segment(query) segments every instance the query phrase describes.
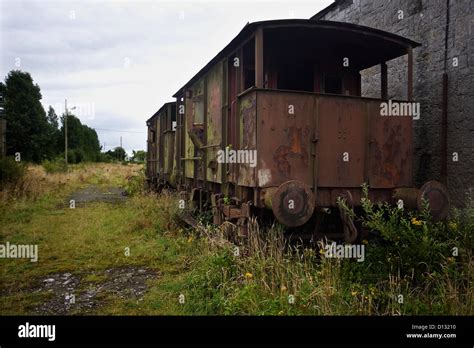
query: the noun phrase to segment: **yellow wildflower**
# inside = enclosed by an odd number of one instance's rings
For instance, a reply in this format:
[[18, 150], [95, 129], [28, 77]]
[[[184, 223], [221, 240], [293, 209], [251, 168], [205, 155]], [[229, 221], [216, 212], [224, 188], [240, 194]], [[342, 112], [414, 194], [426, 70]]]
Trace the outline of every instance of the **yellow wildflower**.
[[245, 274], [245, 278], [248, 279], [252, 279], [253, 278], [253, 274], [248, 272], [246, 273]]
[[415, 219], [417, 218], [412, 218], [411, 221], [412, 224], [418, 226], [422, 225], [422, 221]]
[[352, 291], [351, 294], [352, 296], [356, 296], [358, 294], [357, 291]]

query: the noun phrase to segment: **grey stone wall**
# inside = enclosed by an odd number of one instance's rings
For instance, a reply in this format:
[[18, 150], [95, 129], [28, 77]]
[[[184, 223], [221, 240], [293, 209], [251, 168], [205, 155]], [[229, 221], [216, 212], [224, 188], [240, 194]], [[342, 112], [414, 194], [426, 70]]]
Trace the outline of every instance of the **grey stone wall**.
[[[442, 158], [442, 78], [444, 71], [444, 54], [447, 0], [339, 0], [329, 12], [320, 14], [313, 19], [330, 20], [353, 23], [388, 31], [409, 38], [423, 45], [414, 49], [414, 99], [421, 103], [421, 120], [414, 121], [415, 143], [414, 179], [416, 184], [420, 185], [428, 180], [441, 180]], [[450, 22], [448, 40], [448, 61], [447, 70], [449, 82], [448, 93], [448, 176], [447, 185], [454, 204], [462, 207], [466, 192], [474, 190], [474, 0], [450, 0]], [[389, 98], [406, 98], [406, 56], [388, 62]], [[380, 67], [375, 67], [362, 72], [362, 95], [380, 97]], [[453, 152], [458, 152], [458, 162], [453, 161]], [[458, 67], [453, 67], [453, 58], [458, 58]], [[399, 19], [400, 10], [403, 11], [403, 19]]]

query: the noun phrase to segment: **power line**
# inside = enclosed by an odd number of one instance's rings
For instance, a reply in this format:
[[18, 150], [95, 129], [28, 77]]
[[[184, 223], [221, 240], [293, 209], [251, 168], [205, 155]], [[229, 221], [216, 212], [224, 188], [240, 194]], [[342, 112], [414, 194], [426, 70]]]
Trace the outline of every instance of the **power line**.
[[108, 129], [98, 128], [94, 128], [95, 130], [108, 131], [114, 132], [131, 133], [135, 133], [144, 134], [147, 132], [134, 131], [118, 130]]

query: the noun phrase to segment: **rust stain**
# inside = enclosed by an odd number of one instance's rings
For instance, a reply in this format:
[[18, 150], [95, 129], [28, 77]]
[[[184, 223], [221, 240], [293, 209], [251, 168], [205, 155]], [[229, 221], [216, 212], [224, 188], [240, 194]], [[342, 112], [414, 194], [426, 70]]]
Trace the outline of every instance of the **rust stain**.
[[[282, 145], [278, 147], [274, 154], [274, 159], [277, 164], [278, 171], [284, 175], [291, 175], [291, 166], [287, 156], [295, 156], [301, 158], [304, 164], [307, 165], [309, 158], [307, 150], [303, 145], [303, 129], [293, 126], [289, 128], [289, 133], [288, 138], [289, 140], [287, 145]], [[305, 135], [309, 132], [305, 129]]]

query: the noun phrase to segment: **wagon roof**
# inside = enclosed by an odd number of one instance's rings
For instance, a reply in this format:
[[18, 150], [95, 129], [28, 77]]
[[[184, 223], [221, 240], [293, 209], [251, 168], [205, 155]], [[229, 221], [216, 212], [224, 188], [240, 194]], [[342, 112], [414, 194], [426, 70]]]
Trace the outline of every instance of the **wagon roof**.
[[163, 110], [166, 107], [170, 104], [174, 104], [176, 102], [168, 102], [164, 104], [150, 117], [150, 118], [145, 121], [148, 122], [155, 118], [159, 116], [159, 115]]
[[[380, 62], [390, 60], [406, 54], [408, 47], [415, 47], [420, 46], [420, 44], [404, 37], [377, 29], [350, 23], [331, 21], [304, 19], [286, 19], [280, 20], [259, 21], [247, 24], [231, 42], [212, 59], [178, 91], [172, 97], [179, 97], [182, 93], [183, 89], [191, 85], [223, 58], [230, 54], [249, 38], [250, 35], [260, 27], [264, 29], [277, 28], [305, 28], [320, 31], [329, 42], [334, 43], [338, 41], [343, 41], [361, 45], [371, 48], [377, 52], [377, 56], [371, 59], [366, 55], [367, 64], [364, 68], [372, 66]], [[365, 52], [357, 52], [360, 54], [365, 54]]]

